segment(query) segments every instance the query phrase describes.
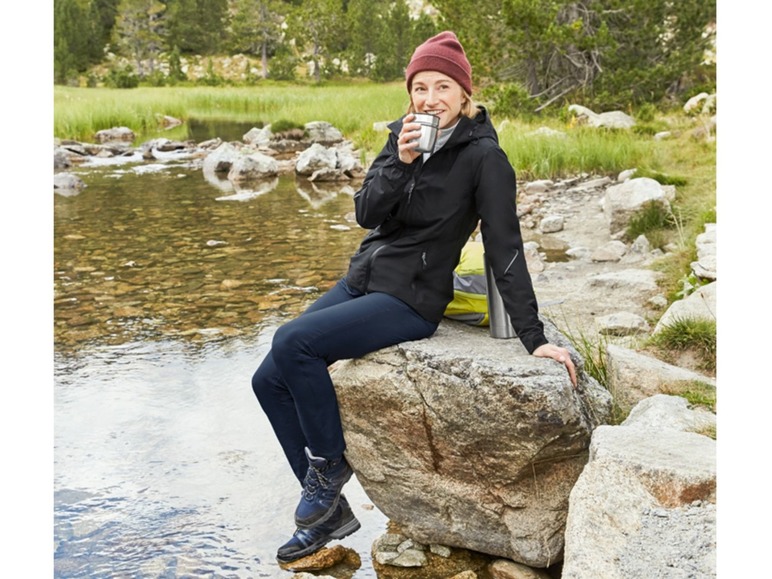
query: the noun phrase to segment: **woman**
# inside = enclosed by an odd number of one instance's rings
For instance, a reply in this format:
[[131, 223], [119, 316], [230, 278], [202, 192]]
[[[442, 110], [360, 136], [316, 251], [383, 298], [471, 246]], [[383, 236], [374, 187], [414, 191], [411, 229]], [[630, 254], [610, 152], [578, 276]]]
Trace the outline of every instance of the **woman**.
[[[575, 368], [566, 349], [547, 343], [525, 260], [515, 205], [516, 189], [515, 174], [500, 146], [486, 110], [473, 104], [471, 67], [455, 34], [447, 30], [423, 43], [415, 51], [405, 72], [411, 107], [404, 118], [391, 124], [388, 142], [370, 168], [362, 187], [354, 197], [358, 224], [370, 230], [351, 260], [347, 276], [298, 317], [277, 330], [271, 349], [251, 380], [254, 390], [303, 489], [295, 514], [296, 532], [277, 552], [279, 562], [289, 562], [314, 552], [333, 539], [341, 539], [361, 527], [340, 490], [353, 473], [343, 454], [345, 447], [335, 391], [326, 367], [337, 360], [355, 358], [397, 343], [431, 337], [453, 297], [452, 274], [463, 247], [479, 221], [486, 253], [517, 335], [531, 355], [552, 358], [566, 366], [572, 383], [576, 386]], [[415, 151], [421, 127], [413, 121], [415, 113], [432, 113], [440, 118], [440, 136], [431, 154]]]

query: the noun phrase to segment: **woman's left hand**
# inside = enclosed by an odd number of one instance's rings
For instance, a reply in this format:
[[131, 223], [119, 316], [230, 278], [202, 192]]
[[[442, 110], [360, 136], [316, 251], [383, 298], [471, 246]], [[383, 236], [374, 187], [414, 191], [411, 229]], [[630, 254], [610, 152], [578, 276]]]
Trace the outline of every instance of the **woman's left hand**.
[[534, 356], [549, 358], [551, 358], [566, 366], [573, 386], [575, 389], [577, 386], [576, 370], [567, 349], [549, 343], [539, 346], [533, 353]]

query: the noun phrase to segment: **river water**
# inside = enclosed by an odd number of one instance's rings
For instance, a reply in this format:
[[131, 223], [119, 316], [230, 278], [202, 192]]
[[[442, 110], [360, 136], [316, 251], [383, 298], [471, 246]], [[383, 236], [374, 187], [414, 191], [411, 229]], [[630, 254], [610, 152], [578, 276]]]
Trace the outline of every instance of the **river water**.
[[[275, 329], [332, 285], [342, 274], [363, 233], [351, 220], [353, 189], [339, 185], [325, 190], [286, 176], [247, 189], [233, 190], [228, 183], [204, 178], [199, 160], [170, 157], [159, 162], [138, 159], [105, 160], [72, 169], [88, 186], [77, 195], [54, 197], [54, 576], [64, 577], [289, 577], [275, 562], [276, 548], [290, 537], [299, 488], [250, 389], [250, 376], [265, 354]], [[342, 543], [358, 551], [363, 563], [353, 577], [376, 577], [369, 558], [372, 541], [386, 530], [386, 520], [353, 479], [344, 489], [363, 528]]]

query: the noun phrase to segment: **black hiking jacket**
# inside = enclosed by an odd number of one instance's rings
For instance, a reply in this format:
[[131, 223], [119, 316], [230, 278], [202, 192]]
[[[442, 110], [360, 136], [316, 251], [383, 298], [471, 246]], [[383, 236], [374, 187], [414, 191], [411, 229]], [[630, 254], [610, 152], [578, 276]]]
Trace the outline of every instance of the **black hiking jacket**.
[[517, 335], [529, 353], [547, 342], [526, 263], [516, 207], [516, 180], [514, 171], [498, 142], [498, 137], [484, 108], [474, 119], [462, 116], [448, 142], [424, 163], [422, 155], [411, 164], [402, 163], [398, 157], [397, 139], [402, 125], [401, 120], [391, 123], [388, 141], [371, 166], [360, 189], [354, 196], [357, 222], [369, 230], [350, 262], [346, 283], [363, 292], [384, 292], [403, 300], [428, 321], [439, 322], [453, 297], [453, 271], [458, 263], [462, 249], [480, 220], [485, 253], [492, 266], [497, 285]]

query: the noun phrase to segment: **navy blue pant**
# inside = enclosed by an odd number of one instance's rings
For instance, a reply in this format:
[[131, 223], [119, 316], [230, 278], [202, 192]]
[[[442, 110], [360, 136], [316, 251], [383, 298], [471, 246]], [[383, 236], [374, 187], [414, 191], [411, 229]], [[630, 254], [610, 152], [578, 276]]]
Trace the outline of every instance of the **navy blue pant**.
[[308, 462], [303, 449], [307, 446], [316, 457], [335, 458], [343, 453], [345, 446], [336, 394], [327, 367], [337, 360], [357, 358], [374, 351], [399, 343], [429, 337], [436, 331], [438, 323], [427, 321], [401, 300], [384, 293], [363, 294], [351, 288], [342, 280], [302, 314], [278, 329], [274, 335], [271, 348], [252, 378], [253, 390], [269, 420], [296, 477], [302, 482], [308, 469]]

